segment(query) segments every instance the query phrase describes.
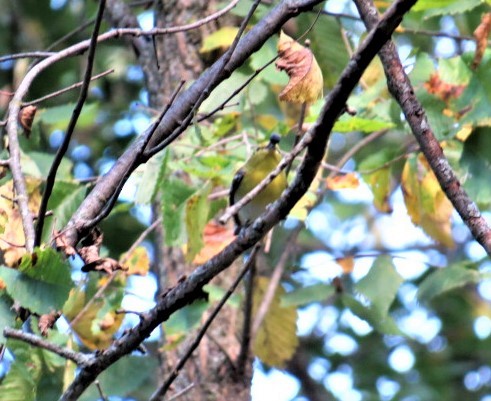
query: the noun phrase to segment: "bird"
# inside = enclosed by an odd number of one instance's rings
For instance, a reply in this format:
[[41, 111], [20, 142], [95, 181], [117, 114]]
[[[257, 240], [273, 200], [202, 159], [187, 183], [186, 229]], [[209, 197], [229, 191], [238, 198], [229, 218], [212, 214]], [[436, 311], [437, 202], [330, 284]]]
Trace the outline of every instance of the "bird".
[[[255, 151], [245, 163], [236, 173], [233, 179], [229, 195], [229, 201], [230, 205], [235, 204], [254, 188], [273, 170], [277, 167], [282, 158], [277, 146], [281, 138], [279, 134], [274, 133], [270, 136], [269, 143], [264, 146], [258, 147]], [[234, 216], [235, 226], [235, 233], [238, 234], [242, 228], [249, 226], [266, 208], [270, 204], [279, 198], [284, 190], [287, 186], [287, 178], [284, 170], [282, 170], [279, 175], [248, 203], [239, 210]]]

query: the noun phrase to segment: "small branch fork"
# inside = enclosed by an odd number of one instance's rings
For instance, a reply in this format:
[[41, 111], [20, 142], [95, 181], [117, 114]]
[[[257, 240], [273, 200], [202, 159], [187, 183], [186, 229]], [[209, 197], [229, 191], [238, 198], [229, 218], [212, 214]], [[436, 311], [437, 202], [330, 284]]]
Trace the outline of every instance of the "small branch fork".
[[279, 220], [283, 218], [308, 189], [316, 174], [324, 155], [329, 135], [338, 116], [342, 111], [349, 95], [359, 81], [363, 72], [384, 43], [388, 40], [404, 15], [417, 0], [398, 0], [393, 3], [353, 56], [337, 83], [327, 97], [318, 119], [311, 129], [305, 135], [310, 138], [306, 153], [293, 182], [276, 202], [239, 236], [218, 254], [196, 269], [185, 279], [164, 293], [158, 301], [156, 306], [143, 315], [139, 324], [91, 360], [90, 366], [83, 367], [62, 396], [61, 401], [75, 400], [97, 377], [101, 372], [125, 355], [133, 351], [159, 324], [167, 319], [174, 312], [198, 298], [204, 285], [225, 269], [242, 253], [256, 244]]

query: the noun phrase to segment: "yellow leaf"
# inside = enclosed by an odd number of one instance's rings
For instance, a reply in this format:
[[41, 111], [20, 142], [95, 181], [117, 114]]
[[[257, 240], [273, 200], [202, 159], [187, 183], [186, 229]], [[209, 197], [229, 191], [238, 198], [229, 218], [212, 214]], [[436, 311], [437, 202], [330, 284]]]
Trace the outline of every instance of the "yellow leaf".
[[295, 218], [303, 222], [307, 217], [310, 210], [316, 203], [318, 198], [316, 194], [320, 184], [321, 176], [322, 172], [319, 170], [318, 174], [311, 184], [310, 188], [295, 205], [291, 210], [289, 214], [289, 217]]
[[467, 139], [471, 134], [473, 130], [472, 124], [464, 124], [460, 130], [457, 133], [455, 137], [459, 140], [463, 142], [465, 142]]
[[350, 173], [346, 174], [340, 174], [333, 177], [328, 177], [326, 180], [326, 184], [328, 189], [332, 190], [349, 189], [353, 189], [359, 187], [359, 181], [357, 175], [354, 173]]
[[[254, 353], [265, 363], [270, 366], [283, 367], [288, 360], [292, 357], [298, 345], [298, 338], [296, 334], [297, 309], [293, 306], [285, 307], [280, 306], [280, 299], [286, 292], [280, 285], [277, 290], [261, 325], [254, 340], [253, 349]], [[257, 276], [254, 281], [253, 308], [253, 315], [257, 312], [261, 304], [266, 291], [269, 285], [270, 278]]]
[[392, 212], [392, 207], [389, 201], [391, 192], [391, 188], [390, 177], [391, 175], [389, 166], [384, 168], [381, 168], [368, 174], [363, 174], [364, 180], [370, 187], [374, 196], [374, 201], [373, 203], [377, 210], [383, 213], [388, 213]]
[[132, 253], [129, 255], [124, 254], [121, 259], [121, 262], [127, 270], [124, 272], [128, 275], [133, 275], [135, 274], [144, 276], [148, 273], [150, 266], [150, 260], [146, 248], [141, 246], [134, 249]]
[[408, 213], [413, 223], [419, 226], [431, 237], [442, 244], [448, 247], [453, 247], [454, 243], [451, 234], [451, 216], [453, 208], [450, 202], [442, 190], [434, 174], [429, 167], [427, 162], [423, 155], [419, 153], [419, 157], [413, 156], [408, 159], [404, 167], [401, 181], [404, 198]]
[[209, 52], [218, 49], [224, 49], [229, 47], [233, 42], [238, 32], [238, 27], [233, 27], [228, 26], [220, 29], [205, 37], [203, 41], [202, 47], [200, 49], [201, 53]]
[[374, 58], [362, 75], [361, 81], [368, 87], [372, 87], [380, 80], [385, 78], [383, 67], [381, 62], [378, 58]]
[[85, 346], [92, 350], [99, 349], [105, 349], [112, 343], [114, 335], [121, 325], [124, 315], [115, 313], [115, 311], [109, 311], [102, 316], [99, 316], [101, 310], [104, 306], [105, 302], [103, 298], [94, 300], [85, 310], [85, 293], [80, 290], [72, 290], [69, 298], [64, 307], [63, 311], [66, 317], [70, 322], [72, 329]]
[[323, 96], [323, 79], [322, 72], [311, 50], [301, 45], [282, 31], [281, 30], [278, 46], [278, 52], [279, 58], [276, 62], [276, 67], [280, 70], [285, 70], [290, 79], [288, 84], [279, 95], [280, 100], [298, 103], [312, 103]]
[[[18, 261], [26, 252], [25, 247], [25, 240], [21, 216], [16, 202], [13, 201], [15, 194], [13, 187], [13, 181], [9, 181], [0, 187], [0, 223], [2, 226], [0, 229], [1, 234], [0, 251], [2, 251], [5, 264], [9, 266], [14, 266]], [[29, 199], [28, 203], [29, 209], [33, 214], [37, 214], [41, 199], [39, 188], [41, 181], [33, 178], [28, 177], [26, 180], [27, 191]]]

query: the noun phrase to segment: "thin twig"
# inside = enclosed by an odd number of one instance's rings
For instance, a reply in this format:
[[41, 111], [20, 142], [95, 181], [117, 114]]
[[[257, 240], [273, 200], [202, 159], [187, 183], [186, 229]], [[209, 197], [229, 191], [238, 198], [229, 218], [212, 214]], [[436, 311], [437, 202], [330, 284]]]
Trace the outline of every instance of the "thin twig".
[[291, 233], [279, 260], [270, 278], [269, 284], [258, 309], [251, 329], [251, 338], [255, 338], [258, 331], [266, 315], [273, 300], [277, 288], [280, 283], [282, 275], [290, 257], [292, 251], [295, 246], [297, 237], [303, 227], [302, 225], [298, 225]]
[[168, 399], [167, 401], [173, 401], [177, 399], [182, 396], [193, 388], [195, 385], [196, 384], [192, 383], [190, 384]]
[[120, 261], [120, 264], [123, 265], [127, 262], [128, 259], [131, 254], [145, 239], [162, 221], [162, 217], [160, 217], [154, 221], [150, 226], [145, 229], [131, 246]]
[[[167, 137], [157, 145], [145, 152], [146, 157], [150, 157], [162, 150], [175, 140], [185, 130], [192, 120], [201, 104], [209, 95], [211, 91], [214, 79], [210, 79], [210, 82], [207, 86], [204, 91], [202, 91], [198, 99], [180, 125]], [[243, 20], [235, 37], [231, 45], [221, 60], [223, 66], [222, 70], [218, 70], [216, 73], [217, 77], [223, 71], [228, 71], [229, 67], [229, 62], [247, 26], [260, 2], [260, 0], [255, 0], [251, 6], [247, 15]]]
[[[381, 131], [376, 131], [368, 135], [355, 143], [339, 160], [336, 164], [336, 167], [340, 169], [361, 149], [365, 147], [368, 144], [372, 142], [385, 134], [388, 130], [379, 130]], [[333, 170], [329, 175], [329, 177], [332, 177], [337, 173]]]
[[20, 340], [37, 347], [45, 349], [63, 357], [74, 362], [81, 367], [87, 366], [92, 357], [85, 354], [61, 347], [55, 344], [37, 336], [33, 334], [24, 332], [22, 330], [18, 330], [6, 327], [3, 332], [4, 336], [8, 338], [12, 338]]
[[33, 52], [29, 52], [19, 53], [8, 55], [7, 55], [0, 57], [0, 63], [16, 59], [27, 58], [44, 58], [52, 56], [54, 54], [53, 52], [43, 51], [37, 51]]
[[172, 372], [166, 380], [152, 395], [148, 401], [158, 401], [163, 397], [179, 374], [181, 370], [199, 344], [211, 324], [227, 301], [233, 293], [249, 269], [254, 259], [259, 247], [255, 247], [252, 251], [249, 260], [244, 266], [235, 280], [205, 322], [193, 342], [181, 358]]
[[229, 11], [236, 6], [239, 0], [232, 0], [227, 6], [220, 10], [204, 18], [193, 23], [173, 27], [163, 28], [155, 28], [145, 31], [140, 29], [134, 28], [121, 28], [115, 29], [119, 36], [127, 35], [136, 36], [155, 36], [187, 31], [195, 29], [199, 27], [217, 19]]
[[256, 273], [256, 261], [255, 256], [258, 253], [249, 255], [249, 258], [254, 257], [253, 261], [251, 258], [251, 264], [248, 277], [245, 283], [244, 319], [242, 328], [242, 332], [240, 349], [236, 364], [237, 375], [240, 377], [243, 375], [249, 354], [250, 350], [251, 333], [253, 298], [254, 281]]
[[99, 393], [100, 397], [102, 400], [103, 401], [108, 401], [108, 399], [104, 393], [99, 380], [97, 378], [94, 383]]
[[[55, 97], [74, 89], [78, 88], [84, 85], [84, 81], [82, 81], [71, 85], [67, 87], [51, 93], [45, 96], [35, 99], [31, 101], [22, 103], [22, 107], [24, 107], [37, 104]], [[114, 72], [114, 68], [105, 71], [99, 74], [95, 75], [90, 78], [90, 81], [93, 81], [103, 77]]]
[[95, 301], [101, 299], [104, 292], [114, 280], [116, 278], [118, 271], [113, 271], [106, 280], [92, 297], [84, 306], [76, 316], [69, 323], [70, 327], [74, 327], [82, 317], [89, 309]]
[[270, 60], [264, 64], [264, 65], [257, 69], [255, 71], [243, 84], [233, 91], [231, 95], [212, 111], [203, 116], [199, 117], [197, 121], [200, 122], [209, 118], [215, 114], [219, 111], [224, 109], [229, 101], [242, 91], [244, 88], [248, 86], [251, 81], [276, 60], [278, 57], [277, 55]]
[[99, 0], [99, 6], [91, 38], [87, 59], [87, 64], [85, 73], [78, 100], [73, 111], [62, 143], [58, 149], [48, 174], [45, 188], [40, 206], [36, 228], [34, 244], [36, 246], [40, 245], [42, 237], [45, 215], [50, 197], [54, 186], [58, 169], [67, 150], [86, 99], [92, 75], [93, 63], [94, 65], [97, 41], [105, 7], [106, 0]]

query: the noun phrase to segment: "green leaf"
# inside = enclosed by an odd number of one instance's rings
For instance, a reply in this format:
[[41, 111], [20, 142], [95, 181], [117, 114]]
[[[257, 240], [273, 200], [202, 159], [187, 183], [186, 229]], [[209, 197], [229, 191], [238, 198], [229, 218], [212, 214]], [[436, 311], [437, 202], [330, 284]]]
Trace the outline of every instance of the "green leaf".
[[402, 331], [398, 328], [395, 322], [391, 316], [386, 314], [382, 315], [379, 310], [369, 307], [364, 305], [353, 297], [345, 293], [341, 298], [345, 306], [351, 310], [351, 312], [371, 325], [376, 330], [381, 333], [389, 335], [403, 335]]
[[391, 257], [383, 256], [376, 259], [367, 275], [360, 280], [354, 287], [357, 292], [365, 297], [370, 303], [371, 308], [379, 311], [381, 316], [387, 315], [390, 307], [396, 296], [403, 279], [397, 272], [393, 266]]
[[419, 0], [413, 7], [411, 11], [414, 12], [425, 11], [425, 16], [426, 18], [444, 15], [462, 13], [469, 11], [474, 8], [484, 3], [484, 0], [468, 0], [464, 1], [458, 0]]
[[383, 121], [381, 120], [367, 119], [359, 117], [353, 117], [343, 116], [336, 122], [333, 128], [333, 131], [344, 133], [359, 131], [366, 133], [368, 133], [392, 128], [396, 125], [391, 122]]
[[[125, 397], [142, 386], [152, 373], [157, 370], [157, 362], [154, 358], [131, 355], [120, 359], [101, 374], [98, 378], [101, 388], [106, 395], [111, 397]], [[100, 393], [93, 383], [82, 395], [80, 398], [81, 401], [92, 401], [100, 399]]]
[[[270, 38], [259, 50], [251, 55], [250, 62], [250, 66], [255, 70], [262, 68], [267, 63], [277, 55], [277, 38]], [[288, 74], [280, 74], [273, 63], [267, 67], [259, 74], [258, 78], [270, 84], [285, 86], [288, 82]]]
[[400, 285], [404, 279], [396, 272], [390, 257], [383, 256], [376, 259], [368, 274], [359, 281], [354, 287], [355, 290], [367, 304], [366, 305], [347, 293], [342, 296], [343, 304], [347, 307], [356, 315], [365, 320], [378, 331], [385, 334], [400, 335], [401, 332], [390, 315], [388, 313], [389, 309], [395, 298]]
[[2, 381], [0, 387], [0, 401], [35, 401], [36, 395], [36, 384], [34, 380], [25, 365], [21, 362], [16, 360], [11, 365], [9, 371], [6, 376]]
[[[66, 129], [72, 115], [75, 104], [73, 103], [69, 103], [64, 105], [38, 110], [36, 117], [37, 121], [50, 125], [52, 129]], [[77, 129], [86, 128], [93, 125], [98, 111], [98, 104], [93, 103], [91, 104], [85, 104], [79, 117], [77, 124]]]
[[[227, 291], [221, 287], [212, 284], [208, 284], [203, 287], [203, 290], [209, 295], [208, 299], [210, 303], [213, 302], [217, 302], [221, 300], [225, 295]], [[240, 306], [241, 298], [242, 297], [238, 294], [233, 293], [229, 298], [226, 304], [237, 308]]]
[[85, 198], [87, 191], [87, 186], [76, 183], [57, 180], [54, 186], [53, 191], [49, 200], [48, 209], [53, 211], [53, 215], [45, 220], [49, 221], [50, 225], [45, 227], [44, 232], [46, 243], [50, 238], [54, 229], [60, 229], [66, 225], [71, 217], [75, 212]]
[[464, 187], [469, 195], [480, 207], [487, 208], [491, 203], [491, 186], [488, 185], [491, 172], [491, 158], [489, 150], [491, 145], [491, 127], [477, 127], [467, 139], [464, 144], [464, 148], [460, 163], [465, 170], [464, 178], [465, 176]]
[[191, 262], [204, 246], [203, 233], [204, 228], [208, 220], [210, 205], [208, 197], [211, 191], [211, 185], [209, 181], [204, 187], [191, 196], [186, 203], [186, 214], [185, 219], [187, 236], [188, 240], [187, 245], [186, 259]]
[[162, 181], [162, 205], [163, 223], [165, 234], [165, 242], [167, 246], [177, 245], [182, 244], [182, 239], [184, 235], [183, 227], [184, 213], [187, 199], [196, 191], [193, 188], [187, 185], [180, 180], [172, 178]]
[[423, 302], [426, 302], [437, 296], [454, 289], [462, 287], [468, 284], [477, 283], [481, 281], [482, 277], [479, 271], [471, 269], [464, 264], [449, 265], [448, 267], [439, 269], [427, 276], [419, 286], [418, 295], [418, 299]]
[[307, 287], [303, 287], [287, 293], [282, 296], [280, 306], [284, 307], [293, 306], [301, 306], [309, 304], [314, 302], [318, 302], [325, 301], [334, 295], [335, 295], [336, 291], [332, 284], [319, 283], [319, 284], [312, 285]]
[[[223, 104], [235, 90], [245, 83], [249, 76], [239, 72], [234, 71], [231, 76], [216, 87], [211, 94], [202, 104], [200, 108], [200, 113], [206, 113], [210, 112]], [[242, 110], [237, 106], [232, 107], [227, 107], [226, 112], [227, 114], [231, 112], [239, 112]], [[244, 97], [242, 93], [234, 97], [231, 101], [235, 103]]]
[[144, 170], [139, 183], [135, 198], [135, 204], [141, 204], [148, 205], [154, 200], [158, 190], [160, 181], [162, 181], [169, 156], [169, 152], [165, 150], [149, 160], [145, 165]]
[[43, 250], [36, 248], [35, 252], [31, 255], [25, 255], [22, 259], [21, 264], [18, 270], [0, 266], [0, 277], [5, 283], [7, 293], [24, 307], [37, 314], [42, 314], [61, 309], [68, 297], [70, 289], [73, 288], [73, 284], [70, 273], [70, 269], [67, 263], [63, 261], [61, 257], [57, 252], [50, 248]]
[[168, 320], [162, 324], [165, 332], [167, 336], [187, 334], [188, 333], [199, 325], [203, 314], [209, 306], [208, 302], [198, 300], [189, 305], [188, 305], [172, 314]]
[[[392, 208], [390, 204], [390, 195], [392, 191], [391, 177], [392, 173], [392, 167], [387, 163], [394, 159], [394, 150], [385, 148], [371, 154], [360, 163], [359, 167], [359, 171], [361, 171], [364, 180], [369, 186], [374, 196], [374, 206], [381, 212], [387, 213], [392, 211]], [[369, 173], [363, 173], [363, 171], [367, 171]]]
[[202, 46], [200, 49], [201, 53], [209, 52], [216, 49], [221, 49], [229, 47], [233, 42], [237, 34], [239, 29], [235, 27], [226, 26], [208, 35], [204, 38]]
[[12, 302], [6, 294], [0, 292], [0, 344], [3, 344], [5, 342], [5, 338], [3, 336], [3, 331], [5, 327], [12, 327], [15, 322], [15, 315], [11, 309]]
[[[54, 159], [54, 155], [48, 153], [34, 152], [34, 151], [22, 155], [22, 159], [23, 171], [27, 174], [34, 177], [44, 179], [46, 178], [48, 174]], [[57, 180], [69, 180], [73, 178], [71, 173], [73, 168], [73, 162], [66, 158], [63, 158], [57, 172]]]

